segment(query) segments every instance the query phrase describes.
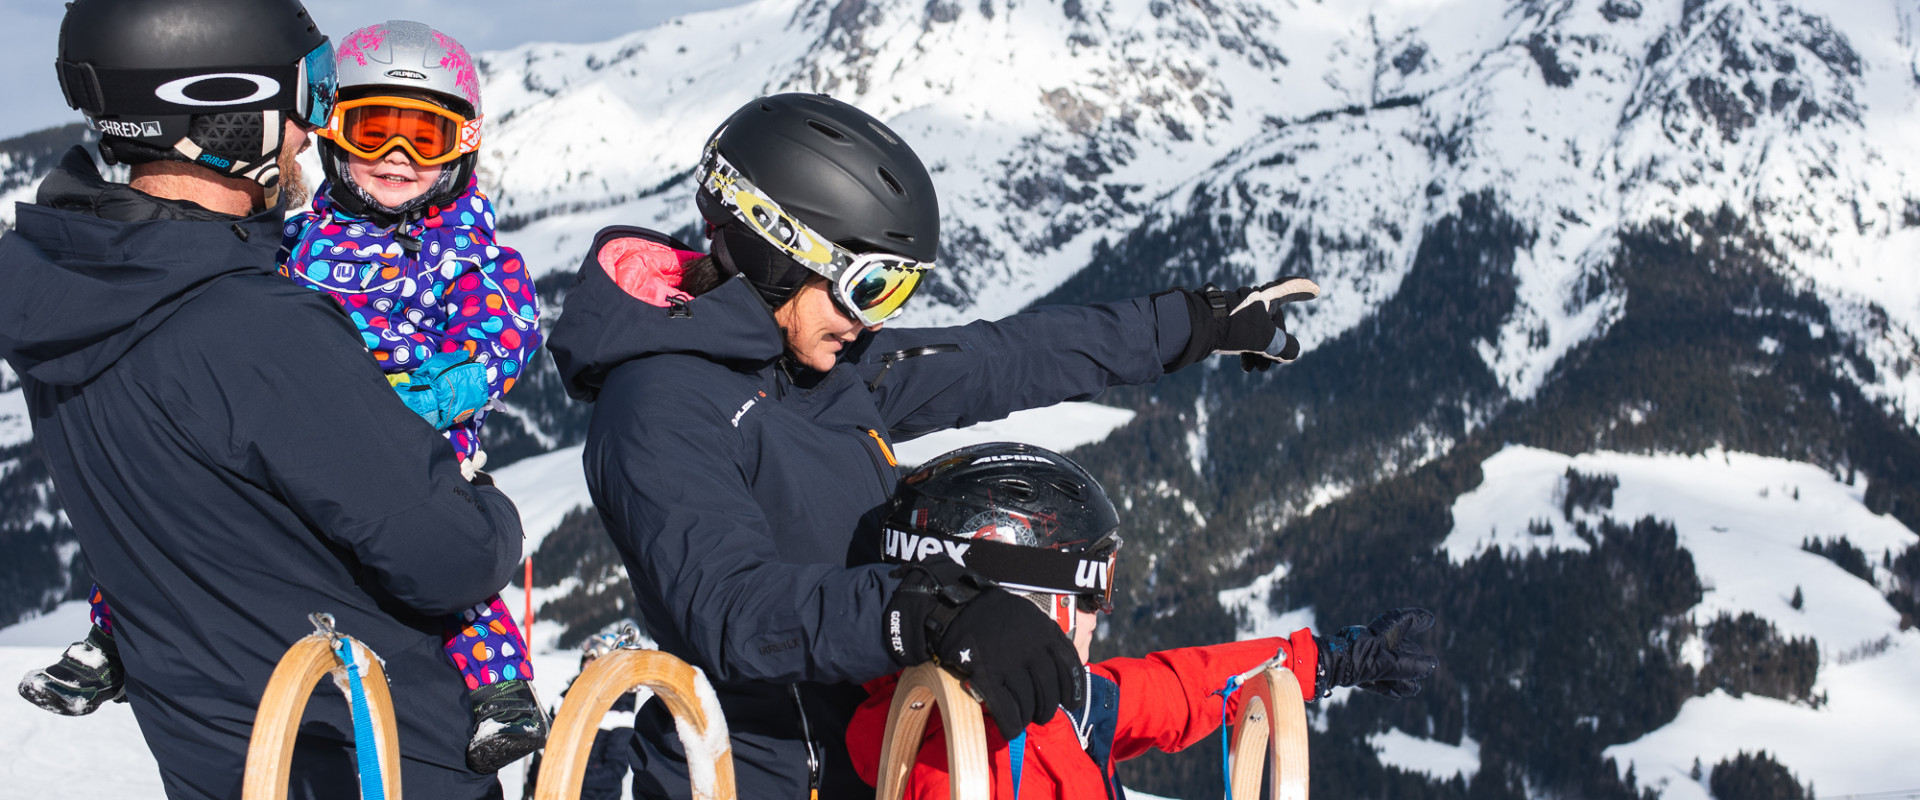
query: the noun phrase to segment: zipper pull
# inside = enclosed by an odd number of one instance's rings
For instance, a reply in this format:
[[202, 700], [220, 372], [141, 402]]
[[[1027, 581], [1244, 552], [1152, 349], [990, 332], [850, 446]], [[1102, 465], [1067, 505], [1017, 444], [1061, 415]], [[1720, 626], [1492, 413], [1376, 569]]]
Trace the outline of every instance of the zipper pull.
[[898, 467], [898, 463], [891, 449], [881, 434], [876, 429], [866, 429], [866, 433], [874, 439], [878, 445], [889, 466]]

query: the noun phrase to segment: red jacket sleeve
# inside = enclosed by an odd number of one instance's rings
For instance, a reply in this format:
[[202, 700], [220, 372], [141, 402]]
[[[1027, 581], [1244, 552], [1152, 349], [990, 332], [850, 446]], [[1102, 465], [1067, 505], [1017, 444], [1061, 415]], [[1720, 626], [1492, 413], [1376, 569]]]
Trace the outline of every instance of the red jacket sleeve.
[[[1093, 664], [1090, 668], [1119, 685], [1118, 721], [1112, 753], [1115, 760], [1132, 759], [1152, 748], [1176, 753], [1220, 729], [1223, 714], [1221, 698], [1214, 694], [1224, 688], [1228, 680], [1273, 658], [1288, 642], [1279, 638], [1266, 638], [1207, 646], [1160, 651], [1141, 658], [1115, 658]], [[1240, 692], [1228, 697], [1225, 713], [1228, 718], [1238, 710]]]

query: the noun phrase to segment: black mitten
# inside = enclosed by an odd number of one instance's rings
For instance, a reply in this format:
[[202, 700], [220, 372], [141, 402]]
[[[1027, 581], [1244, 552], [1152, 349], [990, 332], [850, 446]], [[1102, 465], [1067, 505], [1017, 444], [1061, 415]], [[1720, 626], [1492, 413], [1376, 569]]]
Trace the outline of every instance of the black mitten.
[[1186, 297], [1192, 329], [1187, 346], [1177, 358], [1163, 367], [1169, 373], [1198, 362], [1215, 353], [1241, 355], [1242, 369], [1264, 371], [1275, 362], [1289, 362], [1299, 357], [1299, 341], [1286, 331], [1283, 307], [1286, 303], [1315, 299], [1320, 295], [1320, 288], [1309, 279], [1297, 277], [1288, 277], [1259, 286], [1223, 291], [1209, 284], [1198, 290], [1174, 289], [1168, 291], [1181, 293]]
[[1331, 686], [1353, 686], [1397, 699], [1415, 696], [1420, 690], [1419, 681], [1431, 675], [1437, 667], [1437, 658], [1426, 653], [1409, 638], [1432, 627], [1435, 618], [1430, 611], [1416, 608], [1404, 608], [1387, 611], [1365, 627], [1351, 626], [1323, 639], [1316, 636], [1322, 672], [1317, 690], [1323, 696]]
[[951, 564], [906, 565], [892, 573], [903, 581], [888, 605], [886, 637], [890, 655], [904, 668], [932, 659], [964, 679], [981, 700], [1004, 738], [1011, 740], [1029, 723], [1046, 724], [1063, 702], [1077, 702], [1083, 680], [1077, 652], [1061, 630], [1031, 602], [1010, 593], [979, 574]]

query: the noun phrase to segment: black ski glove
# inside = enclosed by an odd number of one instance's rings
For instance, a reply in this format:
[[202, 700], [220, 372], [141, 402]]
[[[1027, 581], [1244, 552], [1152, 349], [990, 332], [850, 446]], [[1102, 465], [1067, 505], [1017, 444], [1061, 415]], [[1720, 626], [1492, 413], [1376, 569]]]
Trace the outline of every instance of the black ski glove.
[[1321, 674], [1317, 677], [1316, 692], [1323, 697], [1333, 686], [1353, 686], [1397, 699], [1415, 696], [1420, 690], [1419, 681], [1431, 675], [1437, 667], [1437, 658], [1426, 654], [1409, 638], [1433, 627], [1433, 612], [1416, 608], [1391, 609], [1365, 627], [1351, 626], [1327, 638], [1314, 637], [1319, 649]]
[[965, 680], [986, 708], [1004, 739], [1013, 740], [1029, 723], [1046, 724], [1063, 702], [1077, 702], [1084, 680], [1076, 650], [1057, 625], [1029, 601], [1008, 592], [980, 574], [952, 564], [906, 565], [891, 574], [903, 580], [887, 607], [887, 645], [891, 656], [903, 669], [932, 659]]
[[1275, 362], [1285, 363], [1297, 359], [1300, 348], [1299, 342], [1285, 328], [1283, 307], [1286, 303], [1310, 300], [1319, 297], [1320, 289], [1311, 279], [1287, 277], [1261, 286], [1224, 291], [1209, 284], [1197, 291], [1176, 288], [1155, 296], [1176, 292], [1183, 293], [1187, 302], [1192, 330], [1187, 346], [1177, 358], [1163, 367], [1167, 373], [1192, 365], [1215, 353], [1240, 355], [1244, 371], [1265, 371]]

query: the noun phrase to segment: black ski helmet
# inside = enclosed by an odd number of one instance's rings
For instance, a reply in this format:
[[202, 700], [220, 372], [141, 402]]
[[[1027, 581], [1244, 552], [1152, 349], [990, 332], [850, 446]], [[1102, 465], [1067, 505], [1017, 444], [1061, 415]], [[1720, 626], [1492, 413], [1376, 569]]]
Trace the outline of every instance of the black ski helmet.
[[56, 70], [67, 103], [85, 114], [101, 137], [100, 152], [111, 163], [141, 163], [164, 160], [194, 163], [224, 175], [246, 177], [268, 189], [271, 203], [278, 185], [278, 161], [285, 118], [315, 126], [323, 124], [334, 97], [332, 48], [298, 0], [76, 0], [68, 3], [59, 36]]
[[[710, 137], [715, 149], [737, 170], [787, 212], [826, 239], [856, 252], [884, 251], [931, 263], [938, 252], [939, 210], [932, 179], [919, 158], [897, 133], [856, 107], [823, 94], [789, 93], [759, 98], [737, 109]], [[779, 306], [813, 273], [740, 222], [704, 187], [696, 194], [697, 204], [710, 226], [715, 255], [727, 266], [747, 276], [770, 305]]]
[[1121, 546], [1117, 512], [1101, 486], [1084, 468], [1061, 454], [1029, 444], [990, 443], [959, 449], [932, 459], [903, 480], [884, 523], [883, 559], [890, 563], [918, 563], [931, 560], [952, 561], [989, 577], [1010, 590], [1085, 598], [1105, 611], [1110, 605], [1113, 558]]

